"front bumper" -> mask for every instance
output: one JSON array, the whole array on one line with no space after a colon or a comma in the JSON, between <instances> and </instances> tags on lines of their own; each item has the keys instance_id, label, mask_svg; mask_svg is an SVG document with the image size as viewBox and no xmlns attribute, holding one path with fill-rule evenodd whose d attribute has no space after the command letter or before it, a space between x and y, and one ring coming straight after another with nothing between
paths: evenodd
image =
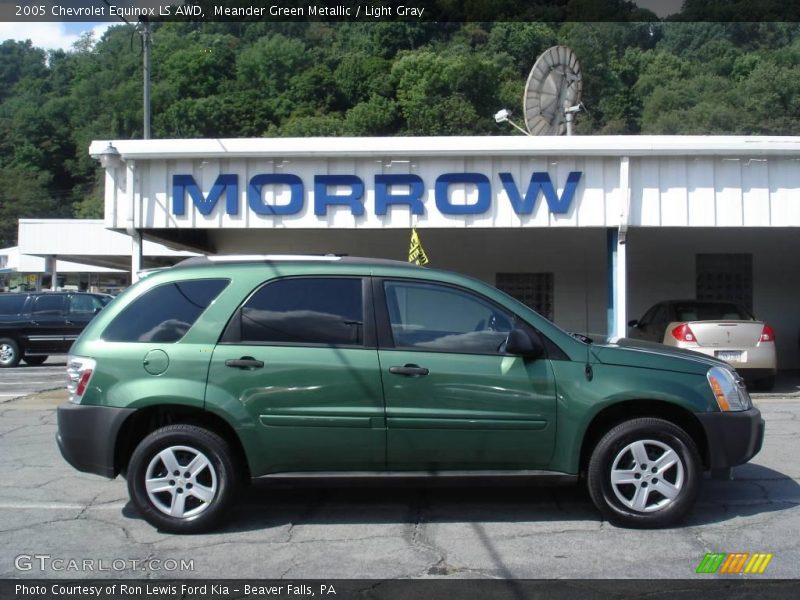
<instances>
[{"instance_id":1,"label":"front bumper","mask_svg":"<svg viewBox=\"0 0 800 600\"><path fill-rule=\"evenodd\" d=\"M758 409L752 408L746 411L734 412L700 413L696 415L700 421L705 431L708 444L708 468L713 469L718 469L736 466L747 462L760 451L763 443L765 424Z\"/></svg>"},{"instance_id":2,"label":"front bumper","mask_svg":"<svg viewBox=\"0 0 800 600\"><path fill-rule=\"evenodd\" d=\"M97 474L113 479L118 473L115 463L115 448L119 431L126 418L136 410L102 406L78 405L67 402L60 405L57 412L58 429L56 439L62 455L69 464L80 471Z\"/></svg>"}]
</instances>

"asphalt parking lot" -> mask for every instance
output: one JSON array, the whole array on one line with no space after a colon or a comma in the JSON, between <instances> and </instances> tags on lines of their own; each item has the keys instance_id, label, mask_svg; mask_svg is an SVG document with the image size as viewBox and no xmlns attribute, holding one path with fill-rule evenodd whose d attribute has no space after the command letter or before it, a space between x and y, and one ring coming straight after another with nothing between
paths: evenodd
<instances>
[{"instance_id":1,"label":"asphalt parking lot","mask_svg":"<svg viewBox=\"0 0 800 600\"><path fill-rule=\"evenodd\" d=\"M55 355L49 357L44 364L36 366L27 365L22 361L18 367L0 370L0 404L19 397L46 390L66 386L66 355Z\"/></svg>"},{"instance_id":2,"label":"asphalt parking lot","mask_svg":"<svg viewBox=\"0 0 800 600\"><path fill-rule=\"evenodd\" d=\"M735 481L706 481L697 506L684 526L658 531L624 530L601 521L582 487L538 487L527 483L393 484L370 485L315 483L292 487L258 483L245 492L228 527L217 533L193 536L165 535L148 526L128 503L125 482L77 473L62 460L54 442L56 405L66 398L62 389L0 403L0 519L0 577L88 577L397 578L413 577L498 578L696 578L695 571L706 552L773 552L765 577L800 577L800 463L796 460L800 427L800 397L790 389L756 399L768 423L764 449L750 464L735 469ZM69 559L89 560L93 571L69 570Z\"/></svg>"}]
</instances>

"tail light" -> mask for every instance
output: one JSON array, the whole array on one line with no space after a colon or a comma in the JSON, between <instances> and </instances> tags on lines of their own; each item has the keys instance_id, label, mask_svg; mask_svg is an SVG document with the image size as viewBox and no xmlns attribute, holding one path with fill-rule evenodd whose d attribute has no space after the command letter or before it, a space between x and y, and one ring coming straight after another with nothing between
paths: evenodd
<instances>
[{"instance_id":1,"label":"tail light","mask_svg":"<svg viewBox=\"0 0 800 600\"><path fill-rule=\"evenodd\" d=\"M765 324L762 330L761 336L760 337L760 341L765 342L774 342L775 340L774 330L769 325Z\"/></svg>"},{"instance_id":2,"label":"tail light","mask_svg":"<svg viewBox=\"0 0 800 600\"><path fill-rule=\"evenodd\" d=\"M86 390L91 379L97 362L93 359L84 357L69 356L67 364L67 374L68 378L67 389L69 393L69 401L76 404L80 404L83 395Z\"/></svg>"},{"instance_id":3,"label":"tail light","mask_svg":"<svg viewBox=\"0 0 800 600\"><path fill-rule=\"evenodd\" d=\"M682 323L684 324L679 325L672 329L671 334L676 340L686 342L696 342L696 337L687 323Z\"/></svg>"}]
</instances>

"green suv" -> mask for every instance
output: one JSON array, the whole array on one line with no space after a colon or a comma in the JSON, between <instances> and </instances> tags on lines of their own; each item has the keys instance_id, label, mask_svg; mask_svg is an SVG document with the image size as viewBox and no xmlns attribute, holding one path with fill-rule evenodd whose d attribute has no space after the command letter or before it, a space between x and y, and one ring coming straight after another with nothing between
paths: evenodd
<instances>
[{"instance_id":1,"label":"green suv","mask_svg":"<svg viewBox=\"0 0 800 600\"><path fill-rule=\"evenodd\" d=\"M760 450L765 425L736 372L720 360L676 348L593 344L573 336L497 289L469 277L393 261L332 257L217 257L191 258L171 268L153 272L126 291L94 319L73 346L68 363L70 401L59 406L57 440L64 458L77 469L110 477L125 475L132 501L147 521L162 530L186 533L210 529L229 513L238 486L256 477L317 476L523 475L570 481L585 479L591 496L601 513L613 523L636 527L667 526L684 516L697 498L704 470L727 470L750 459Z\"/></svg>"}]
</instances>

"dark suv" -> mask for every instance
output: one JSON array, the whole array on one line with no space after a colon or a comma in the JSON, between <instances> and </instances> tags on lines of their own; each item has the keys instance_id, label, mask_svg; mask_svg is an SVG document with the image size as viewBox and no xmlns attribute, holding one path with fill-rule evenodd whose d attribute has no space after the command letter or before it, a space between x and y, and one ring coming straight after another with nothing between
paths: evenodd
<instances>
[{"instance_id":1,"label":"dark suv","mask_svg":"<svg viewBox=\"0 0 800 600\"><path fill-rule=\"evenodd\" d=\"M17 366L21 358L29 365L43 364L50 353L66 353L74 341L91 320L113 297L108 295L76 292L27 292L0 294L0 368Z\"/></svg>"}]
</instances>

